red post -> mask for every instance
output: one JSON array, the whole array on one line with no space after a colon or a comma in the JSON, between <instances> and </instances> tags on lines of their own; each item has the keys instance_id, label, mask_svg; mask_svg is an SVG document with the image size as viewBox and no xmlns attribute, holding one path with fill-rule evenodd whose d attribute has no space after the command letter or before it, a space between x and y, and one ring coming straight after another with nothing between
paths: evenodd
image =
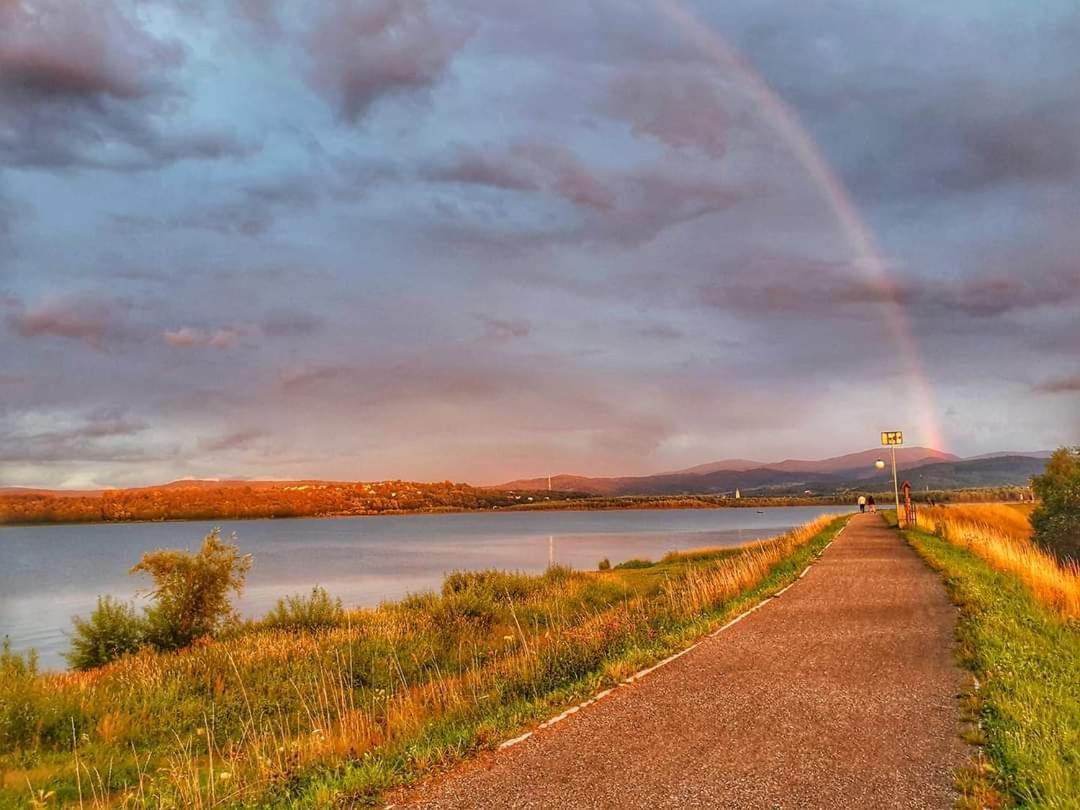
<instances>
[{"instance_id":1,"label":"red post","mask_svg":"<svg viewBox=\"0 0 1080 810\"><path fill-rule=\"evenodd\" d=\"M902 485L904 504L904 509L905 513L904 522L905 527L910 527L915 525L915 508L911 498L911 484L905 480Z\"/></svg>"}]
</instances>

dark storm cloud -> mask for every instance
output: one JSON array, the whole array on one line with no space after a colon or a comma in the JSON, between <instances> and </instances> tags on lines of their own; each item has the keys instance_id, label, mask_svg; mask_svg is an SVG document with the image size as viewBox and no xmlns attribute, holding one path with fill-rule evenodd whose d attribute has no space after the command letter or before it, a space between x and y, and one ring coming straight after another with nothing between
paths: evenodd
<instances>
[{"instance_id":1,"label":"dark storm cloud","mask_svg":"<svg viewBox=\"0 0 1080 810\"><path fill-rule=\"evenodd\" d=\"M464 33L451 30L434 20L426 0L375 0L365 3L334 0L326 4L321 18L310 33L306 45L310 61L308 80L314 88L328 97L343 121L355 124L381 97L427 89L440 80L454 55L467 39Z\"/></svg>"},{"instance_id":2,"label":"dark storm cloud","mask_svg":"<svg viewBox=\"0 0 1080 810\"><path fill-rule=\"evenodd\" d=\"M172 75L184 60L184 50L178 41L157 38L146 31L117 1L85 4L13 1L0 5L0 102L5 114L0 131L0 164L23 167L52 167L92 166L141 171L184 159L216 159L250 154L255 147L227 132L160 128L155 118L182 95Z\"/></svg>"},{"instance_id":3,"label":"dark storm cloud","mask_svg":"<svg viewBox=\"0 0 1080 810\"><path fill-rule=\"evenodd\" d=\"M919 198L937 200L949 194L980 194L1015 186L1070 183L1080 171L1080 71L1076 62L1080 47L1080 12L1049 3L1043 16L1010 22L1011 12L968 19L967 14L905 15L902 10L841 3L826 8L804 7L791 13L767 15L737 3L719 12L746 56L821 138L826 151L861 198L871 204Z\"/></svg>"}]
</instances>

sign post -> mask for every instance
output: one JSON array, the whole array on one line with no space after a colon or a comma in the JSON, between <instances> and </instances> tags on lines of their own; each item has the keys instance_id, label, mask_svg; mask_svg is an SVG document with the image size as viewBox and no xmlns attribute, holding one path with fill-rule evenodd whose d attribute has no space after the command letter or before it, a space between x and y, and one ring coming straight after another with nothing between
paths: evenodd
<instances>
[{"instance_id":1,"label":"sign post","mask_svg":"<svg viewBox=\"0 0 1080 810\"><path fill-rule=\"evenodd\" d=\"M900 508L900 502L898 481L895 448L903 445L903 435L902 431L883 431L881 434L881 445L890 447L894 482L894 491L898 526L900 526L902 520Z\"/></svg>"}]
</instances>

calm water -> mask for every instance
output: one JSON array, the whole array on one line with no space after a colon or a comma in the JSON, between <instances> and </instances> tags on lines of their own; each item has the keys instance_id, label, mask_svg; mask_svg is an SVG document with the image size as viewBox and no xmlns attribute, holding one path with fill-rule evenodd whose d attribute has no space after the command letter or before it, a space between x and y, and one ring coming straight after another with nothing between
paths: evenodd
<instances>
[{"instance_id":1,"label":"calm water","mask_svg":"<svg viewBox=\"0 0 1080 810\"><path fill-rule=\"evenodd\" d=\"M603 556L615 563L635 557L658 557L669 551L712 545L734 545L799 525L838 506L746 509L499 513L225 522L220 524L192 522L28 527L0 527L0 636L9 635L15 650L38 649L43 667L61 668L72 616L88 614L100 593L130 598L146 581L125 573L148 550L164 547L195 549L208 530L219 524L225 536L235 531L240 549L254 554L254 563L239 608L245 616L260 616L272 607L278 597L321 585L348 605L369 606L410 593L439 587L444 573L456 569L498 568L539 572L552 560L578 568L594 568Z\"/></svg>"}]
</instances>

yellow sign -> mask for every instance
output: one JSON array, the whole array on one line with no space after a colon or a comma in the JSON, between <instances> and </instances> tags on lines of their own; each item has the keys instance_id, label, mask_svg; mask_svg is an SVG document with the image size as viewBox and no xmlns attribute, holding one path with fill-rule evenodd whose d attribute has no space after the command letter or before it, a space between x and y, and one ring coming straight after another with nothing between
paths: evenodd
<instances>
[{"instance_id":1,"label":"yellow sign","mask_svg":"<svg viewBox=\"0 0 1080 810\"><path fill-rule=\"evenodd\" d=\"M881 432L881 444L884 446L896 446L903 445L903 433L900 431Z\"/></svg>"}]
</instances>

